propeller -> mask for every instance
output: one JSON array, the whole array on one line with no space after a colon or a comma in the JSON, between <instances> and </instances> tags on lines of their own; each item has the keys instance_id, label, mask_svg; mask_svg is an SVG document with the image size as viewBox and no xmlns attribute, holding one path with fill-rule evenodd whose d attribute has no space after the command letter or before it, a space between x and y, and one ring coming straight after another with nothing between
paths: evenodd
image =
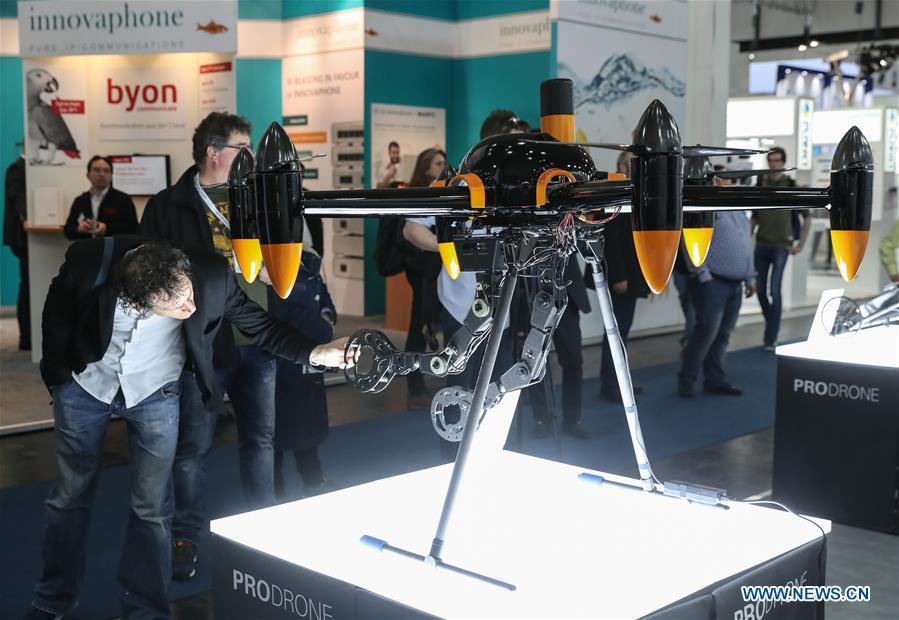
<instances>
[{"instance_id":1,"label":"propeller","mask_svg":"<svg viewBox=\"0 0 899 620\"><path fill-rule=\"evenodd\" d=\"M760 176L772 174L778 174L793 171L797 169L796 167L791 167L787 168L765 169L743 170L727 170L714 172L713 175L723 179L739 179L748 178L754 176Z\"/></svg>"},{"instance_id":2,"label":"propeller","mask_svg":"<svg viewBox=\"0 0 899 620\"><path fill-rule=\"evenodd\" d=\"M683 147L683 156L686 158L724 156L745 156L768 153L768 150L744 149L712 146L694 145Z\"/></svg>"},{"instance_id":3,"label":"propeller","mask_svg":"<svg viewBox=\"0 0 899 620\"><path fill-rule=\"evenodd\" d=\"M766 150L742 149L723 147L715 147L699 145L681 147L681 155L686 158L692 158L718 156L745 156L768 153ZM635 154L650 154L654 152L651 148L640 144L597 143L593 142L561 142L561 144L628 152ZM529 140L529 142L549 142L538 140Z\"/></svg>"}]
</instances>

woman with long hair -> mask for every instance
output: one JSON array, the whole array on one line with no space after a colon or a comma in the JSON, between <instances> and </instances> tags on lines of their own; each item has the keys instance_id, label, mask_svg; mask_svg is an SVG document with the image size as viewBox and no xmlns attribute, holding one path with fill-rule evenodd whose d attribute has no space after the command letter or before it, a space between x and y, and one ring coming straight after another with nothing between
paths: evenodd
<instances>
[{"instance_id":1,"label":"woman with long hair","mask_svg":"<svg viewBox=\"0 0 899 620\"><path fill-rule=\"evenodd\" d=\"M418 156L413 173L408 184L409 187L427 187L440 175L446 165L446 155L443 150L436 148L430 148L421 152Z\"/></svg>"},{"instance_id":2,"label":"woman with long hair","mask_svg":"<svg viewBox=\"0 0 899 620\"><path fill-rule=\"evenodd\" d=\"M438 346L437 334L441 320L440 302L437 295L437 279L441 266L439 255L434 252L422 251L407 243L408 255L405 272L413 293L411 314L405 350L419 352L424 352L429 348L436 350ZM427 187L441 174L446 164L446 155L441 149L429 148L419 154L408 187ZM422 376L418 371L407 375L408 395L415 397L430 395Z\"/></svg>"}]
</instances>

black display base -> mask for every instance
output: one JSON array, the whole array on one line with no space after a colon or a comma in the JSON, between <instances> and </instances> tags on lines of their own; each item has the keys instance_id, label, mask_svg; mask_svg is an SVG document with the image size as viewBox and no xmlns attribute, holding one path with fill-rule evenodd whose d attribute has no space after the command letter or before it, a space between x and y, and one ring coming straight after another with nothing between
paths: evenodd
<instances>
[{"instance_id":1,"label":"black display base","mask_svg":"<svg viewBox=\"0 0 899 620\"><path fill-rule=\"evenodd\" d=\"M897 506L897 468L899 464L899 369L778 355L776 415L773 484L773 497L796 511L854 526L896 534L899 530Z\"/></svg>"},{"instance_id":2,"label":"black display base","mask_svg":"<svg viewBox=\"0 0 899 620\"><path fill-rule=\"evenodd\" d=\"M435 617L353 585L315 572L213 534L214 564L213 596L215 617L220 620L303 618L309 620L428 618ZM741 586L822 585L825 577L826 549L824 539L818 539L733 577L725 579L645 617L654 620L681 620L687 618L745 620L764 618L768 620L824 620L824 603L794 603L782 604L744 602L741 591ZM477 610L472 609L471 617L478 617Z\"/></svg>"},{"instance_id":3,"label":"black display base","mask_svg":"<svg viewBox=\"0 0 899 620\"><path fill-rule=\"evenodd\" d=\"M315 572L258 551L213 534L213 598L215 618L219 620L253 620L284 619L331 620L358 618L391 620L399 618L430 618L434 617L345 582Z\"/></svg>"}]
</instances>

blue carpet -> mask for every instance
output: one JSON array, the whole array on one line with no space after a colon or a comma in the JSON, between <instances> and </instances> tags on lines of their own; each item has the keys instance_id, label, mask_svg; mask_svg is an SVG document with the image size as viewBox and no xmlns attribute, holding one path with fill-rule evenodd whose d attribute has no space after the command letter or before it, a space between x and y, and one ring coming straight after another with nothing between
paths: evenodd
<instances>
[{"instance_id":1,"label":"blue carpet","mask_svg":"<svg viewBox=\"0 0 899 620\"><path fill-rule=\"evenodd\" d=\"M676 364L667 364L634 371L634 381L645 389L638 403L648 453L654 461L767 428L774 425L775 371L774 355L757 348L731 353L726 361L730 380L748 391L742 398L698 394L691 402L675 397ZM417 411L333 428L321 451L327 478L339 488L440 464L439 444L425 412ZM637 476L622 407L598 399L598 380L585 381L583 422L594 438L586 442L562 434L557 444L553 437L537 440L532 437L533 415L523 406L521 430L513 425L507 447L537 456L591 468ZM44 482L0 490L0 618L18 618L28 607L33 585L40 573L43 520L42 505L52 483ZM66 618L95 620L119 615L114 583L127 516L130 467L114 467L102 471L89 535L87 572L78 609ZM238 475L236 446L213 450L209 465L209 507L215 517L244 511ZM198 575L188 583L173 583L170 594L172 600L212 589L208 540L203 543ZM299 494L301 483L291 470L286 481Z\"/></svg>"}]
</instances>

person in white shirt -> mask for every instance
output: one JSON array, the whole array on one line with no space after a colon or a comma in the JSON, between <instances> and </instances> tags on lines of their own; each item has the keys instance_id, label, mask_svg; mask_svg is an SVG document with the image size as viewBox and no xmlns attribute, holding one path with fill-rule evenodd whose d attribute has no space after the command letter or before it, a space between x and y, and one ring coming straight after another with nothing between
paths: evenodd
<instances>
[{"instance_id":1,"label":"person in white shirt","mask_svg":"<svg viewBox=\"0 0 899 620\"><path fill-rule=\"evenodd\" d=\"M379 180L377 184L377 188L389 188L392 183L401 183L405 181L404 172L402 168L399 144L395 141L391 141L388 146L388 163L380 170Z\"/></svg>"},{"instance_id":2,"label":"person in white shirt","mask_svg":"<svg viewBox=\"0 0 899 620\"><path fill-rule=\"evenodd\" d=\"M78 196L73 202L64 229L65 236L72 240L120 234L133 234L137 232L138 224L135 206L130 196L112 187L113 163L111 158L98 155L90 159L87 166L87 178L91 185L90 190Z\"/></svg>"}]
</instances>

